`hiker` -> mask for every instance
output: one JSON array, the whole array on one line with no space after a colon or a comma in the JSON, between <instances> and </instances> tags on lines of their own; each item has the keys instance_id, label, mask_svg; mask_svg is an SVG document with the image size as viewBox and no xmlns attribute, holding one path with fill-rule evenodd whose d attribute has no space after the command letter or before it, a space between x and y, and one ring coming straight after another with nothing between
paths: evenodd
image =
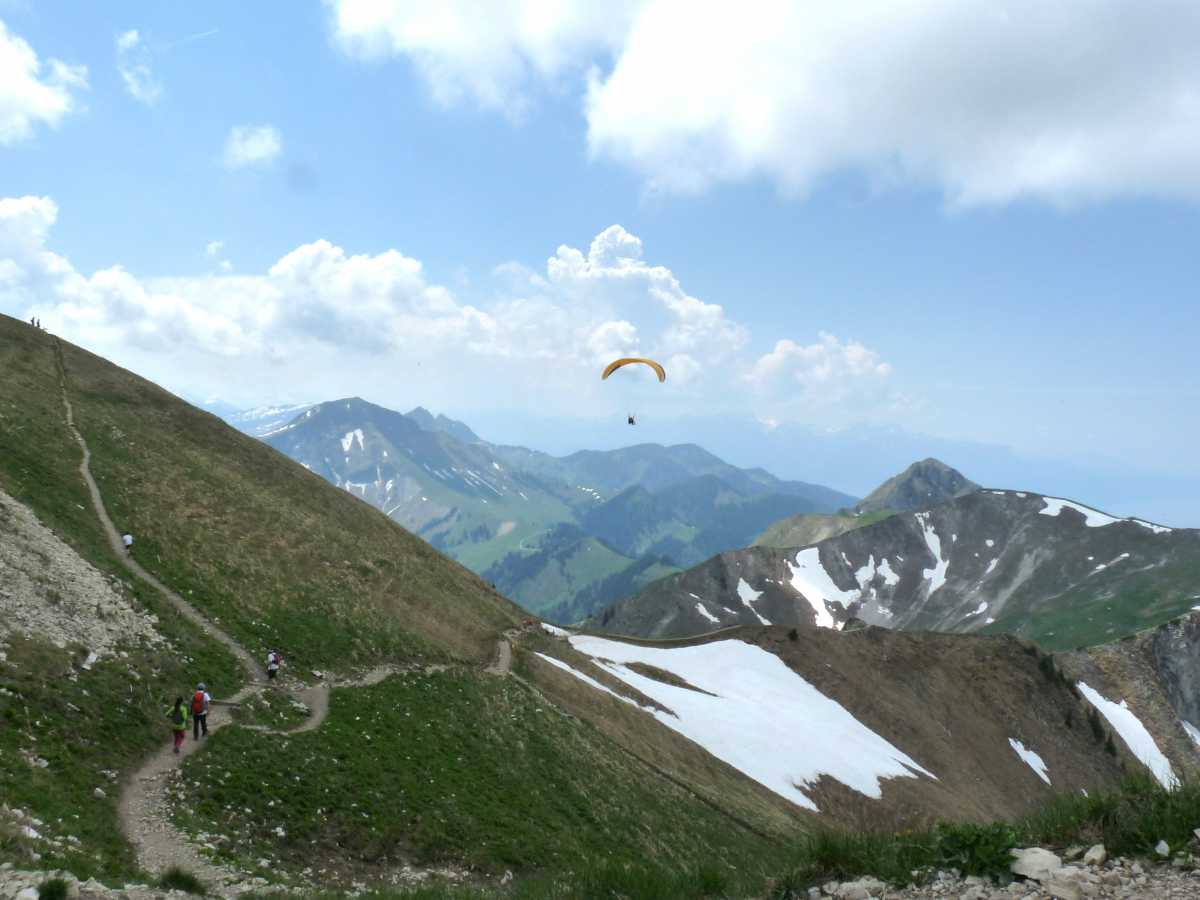
<instances>
[{"instance_id":1,"label":"hiker","mask_svg":"<svg viewBox=\"0 0 1200 900\"><path fill-rule=\"evenodd\" d=\"M174 705L166 710L165 715L168 720L173 731L174 745L174 753L179 755L188 727L188 711L182 696L176 698Z\"/></svg>"},{"instance_id":2,"label":"hiker","mask_svg":"<svg viewBox=\"0 0 1200 900\"><path fill-rule=\"evenodd\" d=\"M134 540L131 533L126 532L122 534L122 541L126 552L131 554L131 550Z\"/></svg>"},{"instance_id":3,"label":"hiker","mask_svg":"<svg viewBox=\"0 0 1200 900\"><path fill-rule=\"evenodd\" d=\"M199 740L201 734L206 738L208 733L207 722L207 716L211 700L204 683L200 681L192 698L191 709L193 725L193 734L194 740Z\"/></svg>"},{"instance_id":4,"label":"hiker","mask_svg":"<svg viewBox=\"0 0 1200 900\"><path fill-rule=\"evenodd\" d=\"M282 656L277 650L273 649L268 653L267 660L267 675L269 680L273 680L277 677L278 671L282 663Z\"/></svg>"}]
</instances>

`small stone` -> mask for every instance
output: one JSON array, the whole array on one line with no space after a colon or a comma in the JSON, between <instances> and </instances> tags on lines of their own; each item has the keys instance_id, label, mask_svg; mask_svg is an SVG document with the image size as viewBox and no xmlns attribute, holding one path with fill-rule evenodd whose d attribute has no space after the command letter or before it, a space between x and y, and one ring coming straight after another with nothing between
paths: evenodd
<instances>
[{"instance_id":1,"label":"small stone","mask_svg":"<svg viewBox=\"0 0 1200 900\"><path fill-rule=\"evenodd\" d=\"M822 892L827 896L835 896L836 892L840 886L839 882L831 881L822 886Z\"/></svg>"},{"instance_id":2,"label":"small stone","mask_svg":"<svg viewBox=\"0 0 1200 900\"><path fill-rule=\"evenodd\" d=\"M39 892L37 888L33 887L26 887L17 892L13 900L39 900Z\"/></svg>"},{"instance_id":3,"label":"small stone","mask_svg":"<svg viewBox=\"0 0 1200 900\"><path fill-rule=\"evenodd\" d=\"M1097 844L1088 849L1082 856L1082 862L1086 865L1099 867L1104 865L1108 857L1107 851L1103 844Z\"/></svg>"},{"instance_id":4,"label":"small stone","mask_svg":"<svg viewBox=\"0 0 1200 900\"><path fill-rule=\"evenodd\" d=\"M1166 858L1170 856L1170 845L1164 840L1160 840L1155 847L1155 851L1157 855L1163 858Z\"/></svg>"},{"instance_id":5,"label":"small stone","mask_svg":"<svg viewBox=\"0 0 1200 900\"><path fill-rule=\"evenodd\" d=\"M93 794L97 799L106 799L106 793L100 788L98 787L94 789Z\"/></svg>"},{"instance_id":6,"label":"small stone","mask_svg":"<svg viewBox=\"0 0 1200 900\"><path fill-rule=\"evenodd\" d=\"M1077 860L1084 856L1086 847L1078 845L1072 845L1065 850L1063 854L1063 860L1072 862Z\"/></svg>"}]
</instances>

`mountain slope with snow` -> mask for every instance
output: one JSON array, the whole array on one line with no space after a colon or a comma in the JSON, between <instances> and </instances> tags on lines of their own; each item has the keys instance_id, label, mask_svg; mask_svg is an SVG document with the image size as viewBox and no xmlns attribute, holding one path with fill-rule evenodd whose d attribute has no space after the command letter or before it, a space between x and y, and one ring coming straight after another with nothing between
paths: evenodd
<instances>
[{"instance_id":1,"label":"mountain slope with snow","mask_svg":"<svg viewBox=\"0 0 1200 900\"><path fill-rule=\"evenodd\" d=\"M633 590L718 551L746 544L772 520L800 511L819 510L854 499L819 486L780 480L760 470L739 470L695 446L639 445L605 453L583 452L560 458L523 448L493 445L479 438L464 424L417 408L406 415L353 398L319 404L264 438L268 444L372 506L468 567L534 612L576 622Z\"/></svg>"},{"instance_id":2,"label":"mountain slope with snow","mask_svg":"<svg viewBox=\"0 0 1200 900\"><path fill-rule=\"evenodd\" d=\"M719 555L694 568L654 584L598 615L593 624L613 633L676 637L702 633L718 626L753 623L842 625L852 617L889 628L912 630L1009 632L1031 637L1054 649L1101 643L1172 618L1191 607L1200 570L1200 531L1170 528L1137 519L1119 519L1071 501L1024 492L987 490L974 492L923 512L900 514L804 548L755 547ZM757 593L749 609L738 587L743 582Z\"/></svg>"},{"instance_id":3,"label":"mountain slope with snow","mask_svg":"<svg viewBox=\"0 0 1200 900\"><path fill-rule=\"evenodd\" d=\"M651 747L649 734L661 728L683 737L707 754L753 781L764 794L825 820L909 827L922 820L1019 816L1056 791L1092 790L1121 777L1122 767L1137 765L1136 756L1116 736L1114 752L1105 750L1110 725L1096 733L1088 722L1089 700L1060 676L1051 659L1013 637L900 633L872 627L846 632L800 625L794 629L747 626L683 642L646 642L567 633L532 644L524 665L550 695L627 747ZM685 763L663 751L652 762L683 777Z\"/></svg>"}]
</instances>

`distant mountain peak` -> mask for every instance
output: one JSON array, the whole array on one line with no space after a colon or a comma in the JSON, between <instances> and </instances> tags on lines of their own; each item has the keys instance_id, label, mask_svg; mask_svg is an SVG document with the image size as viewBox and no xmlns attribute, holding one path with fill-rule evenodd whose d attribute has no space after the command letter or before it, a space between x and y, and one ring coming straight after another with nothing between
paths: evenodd
<instances>
[{"instance_id":1,"label":"distant mountain peak","mask_svg":"<svg viewBox=\"0 0 1200 900\"><path fill-rule=\"evenodd\" d=\"M886 481L859 503L855 509L860 513L878 512L886 509L902 511L914 511L926 509L978 490L980 486L966 478L962 473L942 461L929 457L914 463L902 472Z\"/></svg>"}]
</instances>

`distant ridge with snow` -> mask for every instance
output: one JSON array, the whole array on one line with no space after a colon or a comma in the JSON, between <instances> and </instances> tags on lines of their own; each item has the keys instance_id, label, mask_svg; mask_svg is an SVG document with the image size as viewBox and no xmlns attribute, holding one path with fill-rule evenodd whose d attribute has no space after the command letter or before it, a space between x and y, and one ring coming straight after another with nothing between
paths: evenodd
<instances>
[{"instance_id":1,"label":"distant ridge with snow","mask_svg":"<svg viewBox=\"0 0 1200 900\"><path fill-rule=\"evenodd\" d=\"M1070 500L1020 490L976 490L920 512L901 513L802 548L757 547L721 554L621 601L591 620L594 627L614 633L653 637L681 637L765 618L775 624L805 623L839 628L852 618L894 629L1019 634L1056 650L1103 643L1174 618L1196 605L1195 571L1200 570L1200 530L1172 528L1138 518L1118 518ZM737 589L742 583L757 592L752 611L747 609Z\"/></svg>"}]
</instances>

